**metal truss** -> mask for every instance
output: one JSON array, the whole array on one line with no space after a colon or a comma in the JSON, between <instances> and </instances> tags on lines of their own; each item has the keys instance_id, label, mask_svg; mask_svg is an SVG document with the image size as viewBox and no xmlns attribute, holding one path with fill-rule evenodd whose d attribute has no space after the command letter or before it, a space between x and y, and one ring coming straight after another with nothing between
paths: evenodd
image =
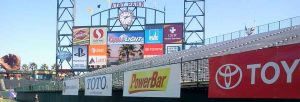
<instances>
[{"instance_id":1,"label":"metal truss","mask_svg":"<svg viewBox=\"0 0 300 102\"><path fill-rule=\"evenodd\" d=\"M66 54L72 54L72 28L74 25L75 0L57 0L57 17L56 22L57 20L56 36L56 65L57 65L56 69L56 73L59 73L59 70L66 69L71 69L72 67L72 59L67 61L67 60L60 58L59 58L63 53Z\"/></svg>"},{"instance_id":2,"label":"metal truss","mask_svg":"<svg viewBox=\"0 0 300 102\"><path fill-rule=\"evenodd\" d=\"M117 8L113 8L101 11L91 16L91 26L96 26L107 27L108 29L108 31L122 31L139 30L143 30L145 29L145 25L150 24L164 24L165 22L165 11L166 10L162 11L156 9L145 7L134 7L124 6L126 7ZM118 20L118 16L122 11L126 11L124 10L130 11L134 13L134 20L130 26L126 28L122 26L119 19Z\"/></svg>"},{"instance_id":3,"label":"metal truss","mask_svg":"<svg viewBox=\"0 0 300 102\"><path fill-rule=\"evenodd\" d=\"M205 44L205 0L184 0L184 41L184 49L186 49L189 47L195 47L200 46Z\"/></svg>"}]
</instances>

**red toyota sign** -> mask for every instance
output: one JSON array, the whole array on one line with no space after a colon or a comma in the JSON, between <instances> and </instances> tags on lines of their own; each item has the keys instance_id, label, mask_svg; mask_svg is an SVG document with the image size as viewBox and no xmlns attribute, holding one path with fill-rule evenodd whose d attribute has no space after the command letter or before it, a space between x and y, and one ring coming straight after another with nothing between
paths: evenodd
<instances>
[{"instance_id":1,"label":"red toyota sign","mask_svg":"<svg viewBox=\"0 0 300 102\"><path fill-rule=\"evenodd\" d=\"M269 98L292 99L300 99L300 63L299 65L300 57L300 44L292 44L294 45L289 45L258 50L251 51L223 56L215 57L209 59L210 72L209 93L208 97L211 98Z\"/></svg>"}]
</instances>

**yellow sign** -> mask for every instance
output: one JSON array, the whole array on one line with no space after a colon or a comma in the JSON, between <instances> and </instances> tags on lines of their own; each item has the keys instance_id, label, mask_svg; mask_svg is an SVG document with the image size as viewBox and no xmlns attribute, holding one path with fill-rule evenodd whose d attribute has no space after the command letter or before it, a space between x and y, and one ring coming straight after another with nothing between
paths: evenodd
<instances>
[{"instance_id":1,"label":"yellow sign","mask_svg":"<svg viewBox=\"0 0 300 102\"><path fill-rule=\"evenodd\" d=\"M128 93L131 94L139 92L152 91L166 91L167 88L170 75L170 67L165 67L167 68L161 68L154 70L149 70L137 72L134 72L131 76L131 80L128 89Z\"/></svg>"}]
</instances>

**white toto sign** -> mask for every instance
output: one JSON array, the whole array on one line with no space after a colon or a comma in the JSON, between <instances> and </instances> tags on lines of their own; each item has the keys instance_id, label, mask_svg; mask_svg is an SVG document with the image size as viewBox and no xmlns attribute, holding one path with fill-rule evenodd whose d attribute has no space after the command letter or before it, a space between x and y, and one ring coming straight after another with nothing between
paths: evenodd
<instances>
[{"instance_id":1,"label":"white toto sign","mask_svg":"<svg viewBox=\"0 0 300 102\"><path fill-rule=\"evenodd\" d=\"M85 78L85 95L88 96L112 96L112 74L106 74L108 75L103 75L88 77Z\"/></svg>"},{"instance_id":2,"label":"white toto sign","mask_svg":"<svg viewBox=\"0 0 300 102\"><path fill-rule=\"evenodd\" d=\"M71 80L67 80L63 81L63 86L62 95L78 95L79 87L79 79L75 79Z\"/></svg>"}]
</instances>

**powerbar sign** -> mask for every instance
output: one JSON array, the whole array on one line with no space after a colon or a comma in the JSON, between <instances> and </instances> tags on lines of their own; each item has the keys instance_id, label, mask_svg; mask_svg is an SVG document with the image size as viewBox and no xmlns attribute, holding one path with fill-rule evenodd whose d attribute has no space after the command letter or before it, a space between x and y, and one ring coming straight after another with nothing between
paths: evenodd
<instances>
[{"instance_id":1,"label":"powerbar sign","mask_svg":"<svg viewBox=\"0 0 300 102\"><path fill-rule=\"evenodd\" d=\"M209 60L210 70L209 97L214 98L273 98L296 99L300 99L300 60L300 44L296 44L292 45L289 45L258 50L223 56L210 58Z\"/></svg>"},{"instance_id":2,"label":"powerbar sign","mask_svg":"<svg viewBox=\"0 0 300 102\"><path fill-rule=\"evenodd\" d=\"M180 64L172 64L174 65L169 65L165 66L152 68L140 70L125 72L124 75L124 79L123 96L127 96L146 97L171 97L180 98L180 78L181 80L180 73L181 73L180 68Z\"/></svg>"},{"instance_id":3,"label":"powerbar sign","mask_svg":"<svg viewBox=\"0 0 300 102\"><path fill-rule=\"evenodd\" d=\"M112 75L110 74L106 74L108 75L103 75L90 77L86 77L85 80L85 95L88 96L112 96Z\"/></svg>"},{"instance_id":4,"label":"powerbar sign","mask_svg":"<svg viewBox=\"0 0 300 102\"><path fill-rule=\"evenodd\" d=\"M72 79L74 80L69 80L63 81L63 86L62 95L78 95L79 87L79 79Z\"/></svg>"}]
</instances>

